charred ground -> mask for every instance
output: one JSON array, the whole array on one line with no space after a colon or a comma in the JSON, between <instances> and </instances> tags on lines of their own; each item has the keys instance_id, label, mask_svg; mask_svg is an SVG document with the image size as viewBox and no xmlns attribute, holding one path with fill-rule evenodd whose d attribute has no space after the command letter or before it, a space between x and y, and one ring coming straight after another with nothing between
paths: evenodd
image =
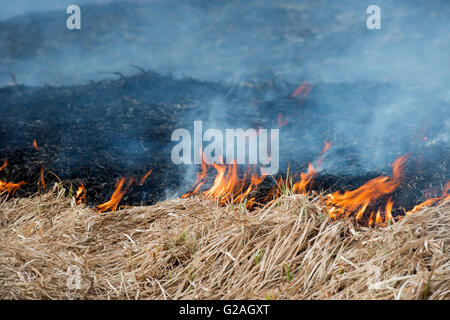
<instances>
[{"instance_id":1,"label":"charred ground","mask_svg":"<svg viewBox=\"0 0 450 320\"><path fill-rule=\"evenodd\" d=\"M430 116L421 127L416 128L416 122L408 121L408 112L397 115L399 122L391 133L370 141L371 147L364 151L369 141L356 133L365 131L384 96L392 96L392 92L407 96L407 88L401 88L388 83L369 83L365 82L332 84L323 83L315 84L308 96L301 99L291 96L298 86L279 79L273 74L236 85L201 81L190 78L177 79L171 75L141 70L138 75L127 77L117 75L118 79L101 81L79 86L57 87L30 87L20 85L0 88L0 157L8 160L8 165L1 173L0 178L13 182L24 181L28 183L17 192L16 196L27 196L38 191L41 167L47 186L61 179L64 185L76 187L82 183L86 186L88 205L94 205L107 201L120 177L135 177L138 181L149 169L154 170L142 186L132 185L120 203L129 205L150 204L166 198L180 195L189 190L195 176L188 166L175 166L170 157L174 142L170 141L171 133L178 128L191 128L194 120L203 120L206 126L224 128L280 128L280 174L285 174L288 167L291 173L305 172L307 164L318 156L325 141L332 141L334 145L325 159L324 169L313 183L313 190L352 190L378 175L391 175L391 169L388 164L406 152L410 153L403 182L393 196L397 213L411 208L431 195L441 193L443 185L450 179L449 170L450 149L447 142L430 142L443 126L448 105L438 100L429 102ZM261 200L275 183L269 176L254 195ZM385 152L383 157L391 160L381 164L362 166L378 156L374 152ZM280 113L287 122L280 125L277 120ZM34 138L38 145L38 151L32 147ZM353 130L342 130L343 123ZM406 132L410 135L398 134L394 132ZM211 180L215 173L212 169Z\"/></svg>"}]
</instances>

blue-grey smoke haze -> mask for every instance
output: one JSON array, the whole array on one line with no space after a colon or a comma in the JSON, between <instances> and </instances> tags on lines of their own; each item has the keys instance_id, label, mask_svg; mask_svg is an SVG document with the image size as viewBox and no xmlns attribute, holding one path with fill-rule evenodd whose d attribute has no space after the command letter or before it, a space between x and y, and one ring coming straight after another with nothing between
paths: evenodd
<instances>
[{"instance_id":1,"label":"blue-grey smoke haze","mask_svg":"<svg viewBox=\"0 0 450 320\"><path fill-rule=\"evenodd\" d=\"M446 0L419 1L361 0L328 1L324 0L243 1L169 0L137 1L7 1L0 16L0 86L11 84L11 72L15 75L17 82L29 85L74 85L116 76L100 72L120 72L126 75L137 73L133 65L161 72L170 72L177 77L187 76L203 80L232 83L248 81L256 76L263 77L271 69L279 78L294 83L346 83L348 92L341 96L324 91L316 93L314 97L319 107L339 104L339 108L353 107L364 99L374 99L369 102L373 109L363 128L349 126L349 122L363 121L356 114L344 119L332 119L339 133L367 140L367 145L360 152L359 163L370 168L387 165L393 160L391 156L405 151L403 142L424 124L425 118L436 133L428 143L448 143L450 119L433 119L433 108L450 108L450 2ZM234 127L221 121L221 114L230 107L222 96L211 100L210 115L202 115L204 121L209 120L208 127ZM390 90L369 98L358 95L358 91L352 92L352 84L357 82L388 84L403 90ZM82 30L67 30L65 23L67 16L65 9L68 4L79 4L81 8ZM366 7L374 4L381 7L381 30L369 30L366 26ZM300 140L306 145L322 146L323 141L318 141L319 131L326 130L326 123L318 126ZM372 142L390 138L395 134L397 142L388 147L390 152L374 148ZM333 159L329 158L325 166L346 170L333 164ZM203 120L192 114L193 120ZM294 131L283 134L295 135Z\"/></svg>"}]
</instances>

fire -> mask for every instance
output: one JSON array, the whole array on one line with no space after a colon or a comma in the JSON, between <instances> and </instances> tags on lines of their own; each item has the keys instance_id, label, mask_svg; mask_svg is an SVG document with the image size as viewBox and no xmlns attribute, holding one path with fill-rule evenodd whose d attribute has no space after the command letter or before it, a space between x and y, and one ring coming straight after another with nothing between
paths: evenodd
<instances>
[{"instance_id":1,"label":"fire","mask_svg":"<svg viewBox=\"0 0 450 320\"><path fill-rule=\"evenodd\" d=\"M311 163L308 163L308 169L306 173L302 172L300 174L300 180L293 184L293 192L295 193L302 194L306 194L308 185L312 182L313 178L316 176L317 172L316 170Z\"/></svg>"},{"instance_id":2,"label":"fire","mask_svg":"<svg viewBox=\"0 0 450 320\"><path fill-rule=\"evenodd\" d=\"M84 203L86 200L86 190L83 183L81 186L79 186L75 197L77 205L78 204Z\"/></svg>"},{"instance_id":3,"label":"fire","mask_svg":"<svg viewBox=\"0 0 450 320\"><path fill-rule=\"evenodd\" d=\"M438 202L444 202L450 200L450 196L449 192L450 188L450 181L448 182L447 182L443 189L443 192L441 197L436 197L430 198L426 200L418 205L417 205L411 210L407 212L406 211L406 215L409 215L414 213L427 206L433 205L434 204Z\"/></svg>"},{"instance_id":4,"label":"fire","mask_svg":"<svg viewBox=\"0 0 450 320\"><path fill-rule=\"evenodd\" d=\"M0 180L0 193L2 193L5 191L7 191L9 195L14 195L17 190L22 186L26 184L24 181L17 183L5 182Z\"/></svg>"},{"instance_id":5,"label":"fire","mask_svg":"<svg viewBox=\"0 0 450 320\"><path fill-rule=\"evenodd\" d=\"M313 86L312 84L308 84L307 82L303 82L294 92L291 96L292 97L296 97L303 93L303 97L306 97L309 93Z\"/></svg>"},{"instance_id":6,"label":"fire","mask_svg":"<svg viewBox=\"0 0 450 320\"><path fill-rule=\"evenodd\" d=\"M203 194L209 197L214 198L224 199L228 195L232 194L238 183L237 171L236 166L236 162L234 162L228 170L227 169L227 165L222 165L214 163L211 165L217 170L217 175L215 179L212 187L208 190L203 192ZM226 175L227 170L228 172Z\"/></svg>"},{"instance_id":7,"label":"fire","mask_svg":"<svg viewBox=\"0 0 450 320\"><path fill-rule=\"evenodd\" d=\"M450 200L450 181L448 181L445 186L444 188L443 195L445 197L443 201L445 201Z\"/></svg>"},{"instance_id":8,"label":"fire","mask_svg":"<svg viewBox=\"0 0 450 320\"><path fill-rule=\"evenodd\" d=\"M7 191L9 195L14 195L17 190L22 186L26 184L24 181L22 181L18 183L7 182L0 180L0 193L2 193L5 191ZM8 162L6 158L3 164L0 168L0 172L1 171L6 167Z\"/></svg>"},{"instance_id":9,"label":"fire","mask_svg":"<svg viewBox=\"0 0 450 320\"><path fill-rule=\"evenodd\" d=\"M300 96L300 101L304 98L306 98L313 86L313 84L308 84L307 82L303 82L294 92L291 96L293 98L299 96Z\"/></svg>"},{"instance_id":10,"label":"fire","mask_svg":"<svg viewBox=\"0 0 450 320\"><path fill-rule=\"evenodd\" d=\"M115 186L116 188L111 197L110 200L104 203L97 206L99 213L104 212L110 209L112 210L110 211L116 211L117 207L123 196L127 190L134 181L133 177L129 180L128 184L124 187L126 180L123 176L116 184Z\"/></svg>"},{"instance_id":11,"label":"fire","mask_svg":"<svg viewBox=\"0 0 450 320\"><path fill-rule=\"evenodd\" d=\"M39 150L39 147L38 147L36 139L34 139L33 142L33 147L35 150Z\"/></svg>"},{"instance_id":12,"label":"fire","mask_svg":"<svg viewBox=\"0 0 450 320\"><path fill-rule=\"evenodd\" d=\"M384 223L386 224L393 219L392 213L392 209L394 202L393 203L392 198L389 198L388 202L386 203L385 212L385 219Z\"/></svg>"},{"instance_id":13,"label":"fire","mask_svg":"<svg viewBox=\"0 0 450 320\"><path fill-rule=\"evenodd\" d=\"M306 173L302 172L300 174L300 180L294 182L294 181L296 175L290 176L289 169L287 170L286 179L279 177L276 182L276 187L271 189L268 193L264 199L265 202L271 203L280 196L279 195L283 193L283 190L289 190L296 194L309 194L309 189L312 183L314 178L318 173L322 166L324 157L326 153L329 149L333 143L326 141L323 150L315 162L315 168L312 163L308 163L308 168Z\"/></svg>"},{"instance_id":14,"label":"fire","mask_svg":"<svg viewBox=\"0 0 450 320\"><path fill-rule=\"evenodd\" d=\"M202 171L197 174L197 178L191 189L193 189L193 190L181 196L182 198L186 198L190 196L198 193L200 188L205 182L207 177L208 167L205 161L204 162L203 153L202 156Z\"/></svg>"},{"instance_id":15,"label":"fire","mask_svg":"<svg viewBox=\"0 0 450 320\"><path fill-rule=\"evenodd\" d=\"M329 209L329 214L331 218L335 219L342 216L348 216L355 213L356 220L360 220L364 215L369 205L374 203L378 199L383 196L390 194L399 186L404 166L408 156L404 155L395 160L392 165L393 169L393 176L391 177L380 176L369 181L358 189L351 191L346 191L342 194L338 191L331 194L327 195L326 203ZM392 208L393 204L392 200L389 200L384 210L385 220L384 218L385 224L392 219ZM378 224L384 222L379 208L375 216L375 223ZM369 218L369 226L373 221L373 211Z\"/></svg>"},{"instance_id":16,"label":"fire","mask_svg":"<svg viewBox=\"0 0 450 320\"><path fill-rule=\"evenodd\" d=\"M140 186L142 186L148 177L152 172L152 169L150 169L141 179L139 183Z\"/></svg>"},{"instance_id":17,"label":"fire","mask_svg":"<svg viewBox=\"0 0 450 320\"><path fill-rule=\"evenodd\" d=\"M42 167L40 171L40 187L41 187L43 192L45 192L45 186L44 173L43 175L44 171L44 168Z\"/></svg>"},{"instance_id":18,"label":"fire","mask_svg":"<svg viewBox=\"0 0 450 320\"><path fill-rule=\"evenodd\" d=\"M0 172L1 171L6 167L8 162L6 158L3 164L0 168Z\"/></svg>"},{"instance_id":19,"label":"fire","mask_svg":"<svg viewBox=\"0 0 450 320\"><path fill-rule=\"evenodd\" d=\"M320 155L316 161L316 163L317 169L315 169L313 165L310 163L308 163L308 169L306 173L300 173L300 180L296 182L293 186L293 192L295 193L302 194L306 194L308 193L307 189L308 187L311 183L314 177L315 177L322 166L323 162L323 159L326 153L329 149L331 147L332 143L327 141Z\"/></svg>"},{"instance_id":20,"label":"fire","mask_svg":"<svg viewBox=\"0 0 450 320\"><path fill-rule=\"evenodd\" d=\"M247 199L248 195L265 179L265 176L258 176L256 173L256 166L248 166L245 171L242 179L239 178L237 166L235 161L231 164L227 165L222 163L209 165L202 158L202 171L197 175L197 179L192 187L192 191L182 195L183 199L195 194L198 194L201 187L206 181L208 170L209 167L213 167L217 173L212 186L208 190L201 192L205 197L219 200L218 201L221 206L229 201L236 204L247 200L246 208L252 208L255 202L255 198ZM245 188L248 181L250 175L250 184ZM252 169L254 172L251 174Z\"/></svg>"}]
</instances>

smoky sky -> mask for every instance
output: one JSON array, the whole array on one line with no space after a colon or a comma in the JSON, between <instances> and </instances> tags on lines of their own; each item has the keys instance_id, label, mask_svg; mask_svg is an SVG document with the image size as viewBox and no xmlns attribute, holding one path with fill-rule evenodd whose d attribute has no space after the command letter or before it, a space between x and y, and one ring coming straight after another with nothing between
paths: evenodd
<instances>
[{"instance_id":1,"label":"smoky sky","mask_svg":"<svg viewBox=\"0 0 450 320\"><path fill-rule=\"evenodd\" d=\"M161 72L171 71L175 74L216 81L236 81L269 68L285 79L292 81L302 80L336 82L360 80L395 81L406 83L420 83L435 87L443 86L449 81L450 5L447 1L302 1L176 1L131 1L121 2L101 0L69 1L22 1L8 1L2 8L0 41L3 59L0 83L6 86L10 81L10 73L14 71L19 81L31 85L52 84L56 85L81 83L106 77L101 72L106 70L131 73L136 70L129 66L134 64ZM82 31L70 31L65 28L66 10L68 4L80 4L82 16ZM375 3L381 7L381 30L367 30L366 25L366 7Z\"/></svg>"},{"instance_id":2,"label":"smoky sky","mask_svg":"<svg viewBox=\"0 0 450 320\"><path fill-rule=\"evenodd\" d=\"M324 140L318 138L332 121L337 133L343 136L355 136L368 142L363 146L355 147L359 156L355 161L370 167L389 164L394 156L406 151L405 142L426 123L433 133L428 142L448 144L450 121L441 110L448 109L450 102L450 19L450 2L443 0L422 1L362 0L327 1L323 0L248 1L166 0L142 1L41 1L9 1L3 8L0 25L0 86L11 84L11 73L18 83L34 86L51 85L55 86L83 84L102 79L118 77L106 72L119 72L125 75L135 74L137 70L133 65L163 73L169 72L179 78L188 77L231 84L273 76L293 84L310 83L317 84L310 95L325 116L327 108L349 109L353 113L318 124L297 141L320 150ZM226 97L219 96L211 99L209 115L192 114L192 120L203 120L209 128L233 128L233 123L223 123L222 113L232 107ZM65 6L78 3L81 8L81 30L67 30ZM378 5L381 9L381 30L369 30L366 26L368 5ZM375 96L356 89L358 83L390 84L391 90L378 90ZM346 84L334 93L321 88L320 84ZM295 137L295 127L281 130L285 137ZM356 112L359 106L370 106L372 111L363 114ZM344 170L343 166L333 165L335 158L329 156L327 166ZM318 154L305 149L304 157L309 159ZM263 99L269 100L278 96L269 92ZM375 150L374 141L387 141ZM394 134L397 142L389 142Z\"/></svg>"},{"instance_id":3,"label":"smoky sky","mask_svg":"<svg viewBox=\"0 0 450 320\"><path fill-rule=\"evenodd\" d=\"M10 0L6 0L2 2L0 14L0 21L4 20L18 16L27 14L35 12L42 12L54 10L64 10L68 6L73 4L77 5L96 4L101 4L116 1L118 0L50 0L15 0L17 1Z\"/></svg>"}]
</instances>

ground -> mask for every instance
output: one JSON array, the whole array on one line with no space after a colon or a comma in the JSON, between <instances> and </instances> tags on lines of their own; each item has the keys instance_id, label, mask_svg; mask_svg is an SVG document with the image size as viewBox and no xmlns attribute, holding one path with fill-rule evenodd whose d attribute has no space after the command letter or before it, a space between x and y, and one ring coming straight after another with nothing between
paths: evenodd
<instances>
[{"instance_id":1,"label":"ground","mask_svg":"<svg viewBox=\"0 0 450 320\"><path fill-rule=\"evenodd\" d=\"M65 190L56 186L51 193L30 198L14 199L1 203L0 284L0 298L5 299L247 299L450 299L450 256L448 252L450 207L446 203L415 213L385 227L367 228L355 223L351 218L334 221L329 218L321 195L301 195L283 196L269 206L251 212L240 206L219 206L214 201L198 198L168 200L154 205L124 208L116 212L98 213L92 209L75 203ZM75 282L78 270L80 277L78 289Z\"/></svg>"}]
</instances>

